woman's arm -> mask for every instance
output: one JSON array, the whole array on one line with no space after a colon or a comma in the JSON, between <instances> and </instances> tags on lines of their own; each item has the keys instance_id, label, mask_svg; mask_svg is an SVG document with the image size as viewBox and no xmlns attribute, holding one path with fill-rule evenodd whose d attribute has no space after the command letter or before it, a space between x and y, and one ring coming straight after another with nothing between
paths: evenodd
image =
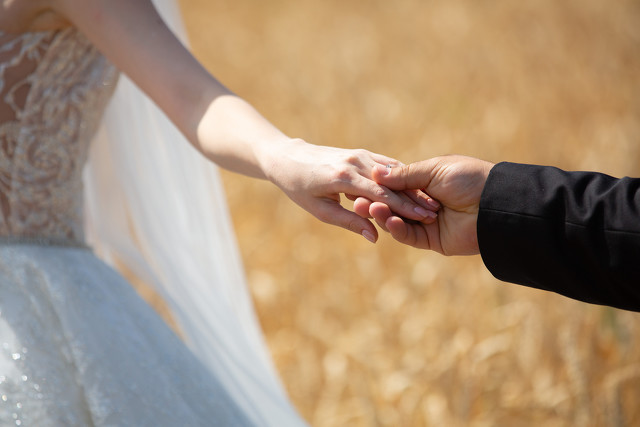
<instances>
[{"instance_id":1,"label":"woman's arm","mask_svg":"<svg viewBox=\"0 0 640 427\"><path fill-rule=\"evenodd\" d=\"M297 203L323 221L349 229L375 241L378 232L370 222L340 206L340 192L351 196L365 196L372 200L386 203L395 211L407 218L421 220L427 216L425 198L418 198L419 204L407 197L400 196L370 180L370 171L375 164L399 164L395 160L363 150L348 150L312 145L301 140L288 138L246 102L233 94L204 69L200 63L188 52L165 25L149 0L50 0L52 9L67 19L90 39L95 46L154 100L197 149L220 166L242 174L271 180Z\"/></svg>"},{"instance_id":2,"label":"woman's arm","mask_svg":"<svg viewBox=\"0 0 640 427\"><path fill-rule=\"evenodd\" d=\"M122 71L130 77L167 115L182 132L199 150L222 166L243 174L264 178L254 154L256 146L286 139L283 134L273 127L246 103L235 96L204 69L201 65L183 46L166 26L149 0L53 0L58 6L58 11L90 39L94 45ZM225 157L233 157L237 164L225 165ZM222 127L218 134L212 133L212 127ZM223 134L223 129L237 128ZM229 134L235 136L230 142ZM238 128L238 121L244 125Z\"/></svg>"}]
</instances>

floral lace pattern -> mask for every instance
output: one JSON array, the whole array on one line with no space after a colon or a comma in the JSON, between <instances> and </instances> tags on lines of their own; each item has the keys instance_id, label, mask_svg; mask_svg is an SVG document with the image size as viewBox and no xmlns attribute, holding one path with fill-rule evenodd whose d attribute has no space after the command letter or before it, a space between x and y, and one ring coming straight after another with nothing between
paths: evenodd
<instances>
[{"instance_id":1,"label":"floral lace pattern","mask_svg":"<svg viewBox=\"0 0 640 427\"><path fill-rule=\"evenodd\" d=\"M88 40L73 28L64 31L28 33L17 35L0 33L0 238L40 239L83 244L84 239L82 209L82 171L89 143L97 127L101 115L117 79L117 71L91 44Z\"/></svg>"}]
</instances>

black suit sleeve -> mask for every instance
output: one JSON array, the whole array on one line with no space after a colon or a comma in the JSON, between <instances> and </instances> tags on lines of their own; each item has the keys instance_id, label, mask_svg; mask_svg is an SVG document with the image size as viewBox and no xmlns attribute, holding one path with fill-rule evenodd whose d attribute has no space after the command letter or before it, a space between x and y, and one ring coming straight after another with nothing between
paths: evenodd
<instances>
[{"instance_id":1,"label":"black suit sleeve","mask_svg":"<svg viewBox=\"0 0 640 427\"><path fill-rule=\"evenodd\" d=\"M479 246L484 263L494 276L501 280L559 293L578 300L640 312L640 179L632 178L619 179L593 172L567 172L551 167L505 163L493 166L482 194L477 226Z\"/></svg>"}]
</instances>

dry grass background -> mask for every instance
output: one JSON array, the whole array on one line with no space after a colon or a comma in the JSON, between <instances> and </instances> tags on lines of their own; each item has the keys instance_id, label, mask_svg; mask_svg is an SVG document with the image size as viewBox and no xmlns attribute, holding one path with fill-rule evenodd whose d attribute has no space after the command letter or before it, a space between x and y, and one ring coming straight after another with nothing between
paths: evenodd
<instances>
[{"instance_id":1,"label":"dry grass background","mask_svg":"<svg viewBox=\"0 0 640 427\"><path fill-rule=\"evenodd\" d=\"M549 164L569 169L595 169L619 176L640 176L640 3L636 0L521 0L517 1L335 0L181 0L195 53L216 76L259 109L286 133L312 142L343 147L364 147L408 162L453 152L487 159ZM267 183L223 174L250 285L271 352L294 404L313 426L530 425L640 425L640 318L638 314L581 304L559 296L498 282L486 271L479 257L453 259L401 246L385 236L374 246L359 237L316 221Z\"/></svg>"}]
</instances>

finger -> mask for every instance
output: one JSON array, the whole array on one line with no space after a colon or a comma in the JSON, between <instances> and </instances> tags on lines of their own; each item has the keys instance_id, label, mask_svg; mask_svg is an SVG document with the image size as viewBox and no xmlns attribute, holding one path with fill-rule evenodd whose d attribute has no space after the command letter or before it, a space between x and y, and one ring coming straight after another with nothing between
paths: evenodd
<instances>
[{"instance_id":1,"label":"finger","mask_svg":"<svg viewBox=\"0 0 640 427\"><path fill-rule=\"evenodd\" d=\"M345 197L349 200L354 201L359 197L354 195L349 194L345 194Z\"/></svg>"},{"instance_id":2,"label":"finger","mask_svg":"<svg viewBox=\"0 0 640 427\"><path fill-rule=\"evenodd\" d=\"M396 216L391 215L385 220L385 225L387 229L394 239L400 242L405 244L409 244L409 228L407 224L400 218Z\"/></svg>"},{"instance_id":3,"label":"finger","mask_svg":"<svg viewBox=\"0 0 640 427\"><path fill-rule=\"evenodd\" d=\"M387 219L386 226L393 238L399 242L407 245L422 249L432 249L427 231L424 227L418 224L409 224L402 219L396 216L392 216Z\"/></svg>"},{"instance_id":4,"label":"finger","mask_svg":"<svg viewBox=\"0 0 640 427\"><path fill-rule=\"evenodd\" d=\"M404 198L389 189L361 176L354 176L351 181L342 181L341 186L335 189L338 191L349 194L357 194L370 200L385 203L395 212L399 215L407 218L420 221L427 217L435 217L434 212L428 210L412 201L410 198Z\"/></svg>"},{"instance_id":5,"label":"finger","mask_svg":"<svg viewBox=\"0 0 640 427\"><path fill-rule=\"evenodd\" d=\"M418 190L406 190L404 191L396 193L399 197L409 203L413 202L424 207L427 211L425 217L419 221L412 219L408 218L404 218L405 222L412 223L422 223L429 224L435 222L437 219L437 209L435 208L433 203L428 203L427 200L433 200L425 195L422 191ZM419 193L423 196L416 195L415 200L407 194L408 192ZM439 206L436 201L435 206Z\"/></svg>"},{"instance_id":6,"label":"finger","mask_svg":"<svg viewBox=\"0 0 640 427\"><path fill-rule=\"evenodd\" d=\"M369 208L372 203L371 201L363 197L359 197L355 199L353 207L356 214L363 218L372 218L369 212Z\"/></svg>"},{"instance_id":7,"label":"finger","mask_svg":"<svg viewBox=\"0 0 640 427\"><path fill-rule=\"evenodd\" d=\"M360 175L370 179L371 177L371 170L376 164L385 165L389 165L392 167L398 167L402 165L402 163L392 158L363 149L355 149L353 150L349 150L348 154L343 160L343 165L347 166L347 168L353 170Z\"/></svg>"},{"instance_id":8,"label":"finger","mask_svg":"<svg viewBox=\"0 0 640 427\"><path fill-rule=\"evenodd\" d=\"M320 201L317 207L313 211L316 217L323 222L338 226L354 232L361 235L374 244L378 238L378 233L374 225L367 219L363 218L355 213L346 209L334 200L329 199L325 199Z\"/></svg>"},{"instance_id":9,"label":"finger","mask_svg":"<svg viewBox=\"0 0 640 427\"><path fill-rule=\"evenodd\" d=\"M431 212L435 213L435 215L430 214L420 221L425 224L431 224L437 221L437 213L441 207L440 203L426 194L421 190L404 190L403 193L413 201L418 204L424 207Z\"/></svg>"},{"instance_id":10,"label":"finger","mask_svg":"<svg viewBox=\"0 0 640 427\"><path fill-rule=\"evenodd\" d=\"M441 206L439 202L429 196L421 190L403 190L402 193L416 203L424 207L431 212L430 214L420 221L425 224L431 224L437 221L437 214Z\"/></svg>"},{"instance_id":11,"label":"finger","mask_svg":"<svg viewBox=\"0 0 640 427\"><path fill-rule=\"evenodd\" d=\"M381 228L385 231L389 231L386 224L388 218L393 217L393 213L387 205L379 202L375 202L370 205L369 209L369 213L374 219L380 228Z\"/></svg>"},{"instance_id":12,"label":"finger","mask_svg":"<svg viewBox=\"0 0 640 427\"><path fill-rule=\"evenodd\" d=\"M421 190L404 190L403 192L413 201L423 207L429 210L438 211L441 206L439 202Z\"/></svg>"},{"instance_id":13,"label":"finger","mask_svg":"<svg viewBox=\"0 0 640 427\"><path fill-rule=\"evenodd\" d=\"M428 189L430 183L437 172L437 168L438 162L436 158L397 167L384 167L380 165L373 166L372 177L377 183L394 190L417 189Z\"/></svg>"},{"instance_id":14,"label":"finger","mask_svg":"<svg viewBox=\"0 0 640 427\"><path fill-rule=\"evenodd\" d=\"M380 164L385 166L389 165L392 167L398 167L403 165L403 163L395 159L379 154L375 153L371 153L371 156L374 161Z\"/></svg>"}]
</instances>

